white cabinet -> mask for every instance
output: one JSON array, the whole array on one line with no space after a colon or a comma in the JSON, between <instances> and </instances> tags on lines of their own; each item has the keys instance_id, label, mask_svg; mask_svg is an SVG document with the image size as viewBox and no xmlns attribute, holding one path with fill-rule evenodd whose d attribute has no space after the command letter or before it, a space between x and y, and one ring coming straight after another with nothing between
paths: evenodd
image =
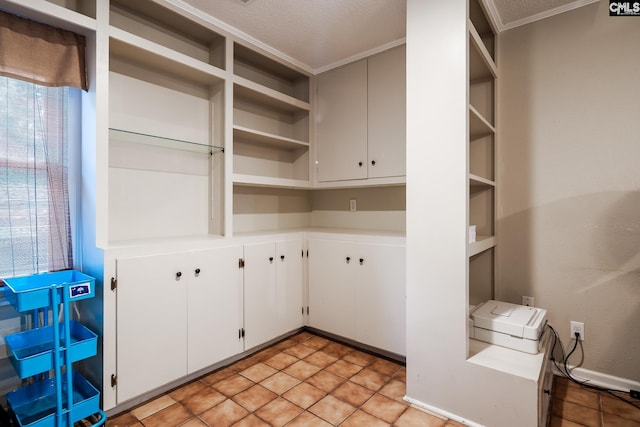
<instances>
[{"instance_id":1,"label":"white cabinet","mask_svg":"<svg viewBox=\"0 0 640 427\"><path fill-rule=\"evenodd\" d=\"M321 74L317 78L317 97L316 132L317 139L316 152L318 182L359 179L367 178L366 152L367 148L367 83L366 79L367 67L367 60L361 60Z\"/></svg>"},{"instance_id":2,"label":"white cabinet","mask_svg":"<svg viewBox=\"0 0 640 427\"><path fill-rule=\"evenodd\" d=\"M244 311L245 349L249 349L303 326L303 239L296 239L249 244L244 245Z\"/></svg>"},{"instance_id":3,"label":"white cabinet","mask_svg":"<svg viewBox=\"0 0 640 427\"><path fill-rule=\"evenodd\" d=\"M399 46L362 60L338 68L319 75L317 79L317 118L316 122L317 142L316 153L318 182L401 176L405 175L405 124L406 110L405 46Z\"/></svg>"},{"instance_id":4,"label":"white cabinet","mask_svg":"<svg viewBox=\"0 0 640 427\"><path fill-rule=\"evenodd\" d=\"M353 267L355 263L352 245L348 242L318 239L309 239L308 243L309 253L308 265L309 283L309 323L312 327L347 338L355 339L355 314L354 305L356 298L356 289L355 285L356 271Z\"/></svg>"},{"instance_id":5,"label":"white cabinet","mask_svg":"<svg viewBox=\"0 0 640 427\"><path fill-rule=\"evenodd\" d=\"M374 178L400 176L406 175L406 52L404 44L368 58L368 98L367 102L368 118L368 178Z\"/></svg>"},{"instance_id":6,"label":"white cabinet","mask_svg":"<svg viewBox=\"0 0 640 427\"><path fill-rule=\"evenodd\" d=\"M198 251L117 259L117 401L123 402L220 361L243 350L238 335L241 319L242 274L238 266L238 259L242 257L242 246L235 246Z\"/></svg>"},{"instance_id":7,"label":"white cabinet","mask_svg":"<svg viewBox=\"0 0 640 427\"><path fill-rule=\"evenodd\" d=\"M405 333L405 250L404 245L371 243L363 243L315 238L310 238L308 243L309 247L309 318L310 326L384 350L402 355L406 354Z\"/></svg>"}]
</instances>

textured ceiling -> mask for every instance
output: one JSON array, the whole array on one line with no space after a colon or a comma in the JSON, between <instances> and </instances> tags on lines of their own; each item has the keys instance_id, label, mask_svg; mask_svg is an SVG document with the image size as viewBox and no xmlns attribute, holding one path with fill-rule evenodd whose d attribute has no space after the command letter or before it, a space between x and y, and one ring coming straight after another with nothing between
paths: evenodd
<instances>
[{"instance_id":1,"label":"textured ceiling","mask_svg":"<svg viewBox=\"0 0 640 427\"><path fill-rule=\"evenodd\" d=\"M327 69L379 47L395 43L404 38L406 31L406 0L181 0L185 3L229 25L280 52L304 67L316 72ZM505 30L591 3L599 0L485 0L488 11L493 17L498 31Z\"/></svg>"},{"instance_id":2,"label":"textured ceiling","mask_svg":"<svg viewBox=\"0 0 640 427\"><path fill-rule=\"evenodd\" d=\"M230 25L280 51L315 70L334 64L358 54L378 47L405 37L406 0L253 0L246 4L239 0L183 0L188 4Z\"/></svg>"}]
</instances>

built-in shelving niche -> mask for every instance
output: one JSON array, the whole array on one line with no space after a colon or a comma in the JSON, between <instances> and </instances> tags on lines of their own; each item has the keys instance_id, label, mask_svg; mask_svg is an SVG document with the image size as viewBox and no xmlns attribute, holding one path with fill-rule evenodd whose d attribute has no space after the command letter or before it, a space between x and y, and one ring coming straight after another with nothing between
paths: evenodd
<instances>
[{"instance_id":1,"label":"built-in shelving niche","mask_svg":"<svg viewBox=\"0 0 640 427\"><path fill-rule=\"evenodd\" d=\"M109 123L110 131L109 154L109 241L115 244L152 239L218 236L223 234L224 190L224 155L223 108L224 81L218 68L170 49L155 50L148 40L131 34L117 28L111 28L109 74Z\"/></svg>"},{"instance_id":2,"label":"built-in shelving niche","mask_svg":"<svg viewBox=\"0 0 640 427\"><path fill-rule=\"evenodd\" d=\"M233 97L234 182L243 185L262 185L278 187L293 187L304 188L309 186L309 133L310 127L309 76L268 56L256 52L238 43L234 43L234 56L233 72L234 76Z\"/></svg>"},{"instance_id":3,"label":"built-in shelving niche","mask_svg":"<svg viewBox=\"0 0 640 427\"><path fill-rule=\"evenodd\" d=\"M187 17L168 9L150 0L111 0L110 25L116 28L156 44L160 47L169 49L198 61L225 70L225 38L203 22L196 21L194 17Z\"/></svg>"},{"instance_id":4,"label":"built-in shelving niche","mask_svg":"<svg viewBox=\"0 0 640 427\"><path fill-rule=\"evenodd\" d=\"M96 0L46 0L49 2L75 12L94 19L96 18Z\"/></svg>"},{"instance_id":5,"label":"built-in shelving niche","mask_svg":"<svg viewBox=\"0 0 640 427\"><path fill-rule=\"evenodd\" d=\"M494 248L490 248L475 255L469 258L469 305L477 305L494 297Z\"/></svg>"}]
</instances>

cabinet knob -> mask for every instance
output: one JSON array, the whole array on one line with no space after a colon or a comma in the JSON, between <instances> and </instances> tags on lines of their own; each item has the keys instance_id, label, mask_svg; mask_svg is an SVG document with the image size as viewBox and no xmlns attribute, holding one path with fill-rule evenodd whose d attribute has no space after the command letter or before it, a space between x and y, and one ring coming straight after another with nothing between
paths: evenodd
<instances>
[{"instance_id":1,"label":"cabinet knob","mask_svg":"<svg viewBox=\"0 0 640 427\"><path fill-rule=\"evenodd\" d=\"M285 258L285 257L286 256L282 255L280 257L283 262Z\"/></svg>"},{"instance_id":2,"label":"cabinet knob","mask_svg":"<svg viewBox=\"0 0 640 427\"><path fill-rule=\"evenodd\" d=\"M195 270L195 274L197 275L200 274L201 271L200 268L196 268Z\"/></svg>"},{"instance_id":3,"label":"cabinet knob","mask_svg":"<svg viewBox=\"0 0 640 427\"><path fill-rule=\"evenodd\" d=\"M361 161L359 162L358 163L359 167L362 167L363 166L363 162Z\"/></svg>"},{"instance_id":4,"label":"cabinet knob","mask_svg":"<svg viewBox=\"0 0 640 427\"><path fill-rule=\"evenodd\" d=\"M350 257L346 257L346 262L349 263L350 261Z\"/></svg>"},{"instance_id":5,"label":"cabinet knob","mask_svg":"<svg viewBox=\"0 0 640 427\"><path fill-rule=\"evenodd\" d=\"M550 394L550 390L548 389L544 389L544 394L550 395L548 394Z\"/></svg>"},{"instance_id":6,"label":"cabinet knob","mask_svg":"<svg viewBox=\"0 0 640 427\"><path fill-rule=\"evenodd\" d=\"M376 162L377 161L373 160L372 159L371 164L375 166Z\"/></svg>"},{"instance_id":7,"label":"cabinet knob","mask_svg":"<svg viewBox=\"0 0 640 427\"><path fill-rule=\"evenodd\" d=\"M359 261L360 265L363 265L364 263L364 258L360 258Z\"/></svg>"},{"instance_id":8,"label":"cabinet knob","mask_svg":"<svg viewBox=\"0 0 640 427\"><path fill-rule=\"evenodd\" d=\"M183 274L179 271L177 272L176 273L176 278L179 279L182 275Z\"/></svg>"},{"instance_id":9,"label":"cabinet knob","mask_svg":"<svg viewBox=\"0 0 640 427\"><path fill-rule=\"evenodd\" d=\"M274 258L273 257L269 257L269 261L272 263Z\"/></svg>"}]
</instances>

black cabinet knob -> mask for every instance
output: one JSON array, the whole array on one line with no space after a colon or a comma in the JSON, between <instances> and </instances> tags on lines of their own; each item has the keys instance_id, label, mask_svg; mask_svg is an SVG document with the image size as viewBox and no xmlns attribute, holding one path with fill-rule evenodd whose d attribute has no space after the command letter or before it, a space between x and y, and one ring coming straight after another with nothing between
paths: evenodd
<instances>
[{"instance_id":1,"label":"black cabinet knob","mask_svg":"<svg viewBox=\"0 0 640 427\"><path fill-rule=\"evenodd\" d=\"M269 257L269 261L272 262L273 262L274 257L273 259L273 257Z\"/></svg>"},{"instance_id":2,"label":"black cabinet knob","mask_svg":"<svg viewBox=\"0 0 640 427\"><path fill-rule=\"evenodd\" d=\"M350 261L350 257L346 257L346 262L349 263Z\"/></svg>"},{"instance_id":3,"label":"black cabinet knob","mask_svg":"<svg viewBox=\"0 0 640 427\"><path fill-rule=\"evenodd\" d=\"M360 265L363 265L364 261L364 258L360 258L359 261Z\"/></svg>"},{"instance_id":4,"label":"black cabinet knob","mask_svg":"<svg viewBox=\"0 0 640 427\"><path fill-rule=\"evenodd\" d=\"M376 162L377 161L373 160L372 159L371 164L375 166Z\"/></svg>"},{"instance_id":5,"label":"black cabinet knob","mask_svg":"<svg viewBox=\"0 0 640 427\"><path fill-rule=\"evenodd\" d=\"M285 257L286 256L282 255L280 257L283 262L285 258Z\"/></svg>"},{"instance_id":6,"label":"black cabinet knob","mask_svg":"<svg viewBox=\"0 0 640 427\"><path fill-rule=\"evenodd\" d=\"M544 394L548 394L549 395L550 394L550 390L548 389L544 389Z\"/></svg>"},{"instance_id":7,"label":"black cabinet knob","mask_svg":"<svg viewBox=\"0 0 640 427\"><path fill-rule=\"evenodd\" d=\"M358 163L359 167L362 167L363 166L363 162L361 161L359 162Z\"/></svg>"},{"instance_id":8,"label":"black cabinet knob","mask_svg":"<svg viewBox=\"0 0 640 427\"><path fill-rule=\"evenodd\" d=\"M196 268L195 270L195 274L200 274L201 271L200 268Z\"/></svg>"},{"instance_id":9,"label":"black cabinet knob","mask_svg":"<svg viewBox=\"0 0 640 427\"><path fill-rule=\"evenodd\" d=\"M182 274L179 270L176 274L176 278L180 278L182 275Z\"/></svg>"}]
</instances>

